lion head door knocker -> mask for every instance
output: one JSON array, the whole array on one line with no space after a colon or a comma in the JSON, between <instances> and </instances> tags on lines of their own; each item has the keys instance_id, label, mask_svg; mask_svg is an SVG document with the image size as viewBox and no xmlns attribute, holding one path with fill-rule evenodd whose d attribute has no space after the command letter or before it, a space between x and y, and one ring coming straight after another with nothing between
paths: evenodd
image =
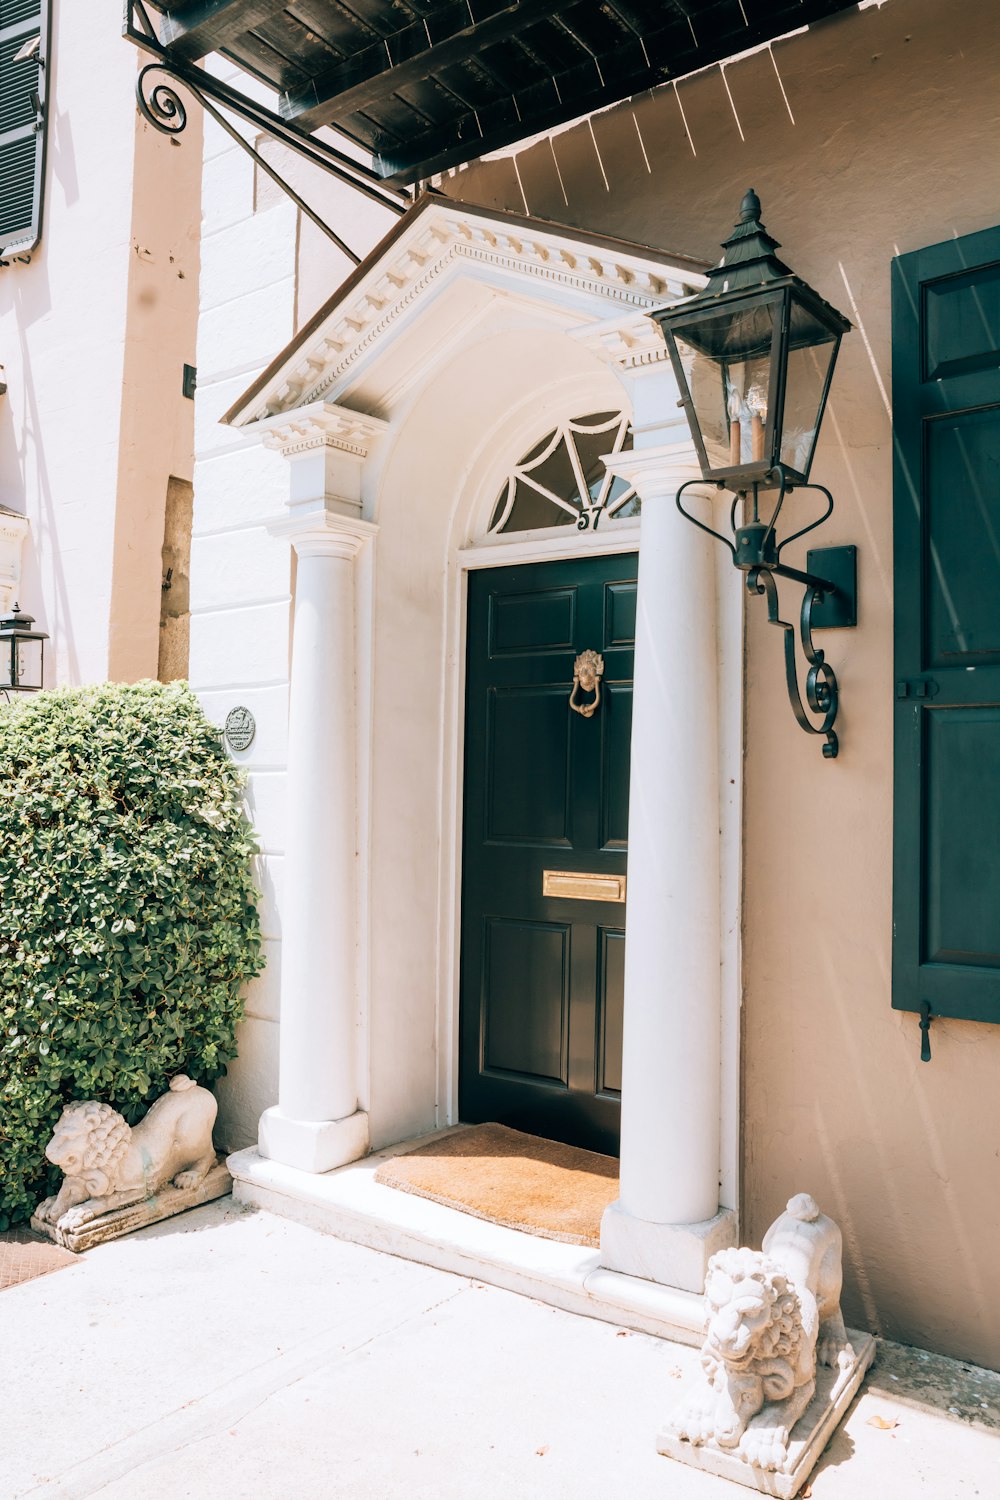
<instances>
[{"instance_id":1,"label":"lion head door knocker","mask_svg":"<svg viewBox=\"0 0 1000 1500\"><path fill-rule=\"evenodd\" d=\"M587 649L577 657L574 664L573 684L569 700L570 707L584 717L590 718L597 712L601 699L601 681L605 668L603 657L595 651ZM586 703L578 703L576 694L580 691L594 694L593 701Z\"/></svg>"}]
</instances>

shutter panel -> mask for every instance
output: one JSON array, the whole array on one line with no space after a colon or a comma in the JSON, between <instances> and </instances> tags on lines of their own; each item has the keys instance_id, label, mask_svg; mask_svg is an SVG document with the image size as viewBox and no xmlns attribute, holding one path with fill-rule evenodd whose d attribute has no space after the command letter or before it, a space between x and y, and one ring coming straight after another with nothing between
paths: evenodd
<instances>
[{"instance_id":1,"label":"shutter panel","mask_svg":"<svg viewBox=\"0 0 1000 1500\"><path fill-rule=\"evenodd\" d=\"M50 29L50 0L0 0L0 262L28 254L37 245L41 232L46 130L45 117L46 67ZM28 58L15 62L16 55L35 37L40 37L39 45Z\"/></svg>"},{"instance_id":2,"label":"shutter panel","mask_svg":"<svg viewBox=\"0 0 1000 1500\"><path fill-rule=\"evenodd\" d=\"M895 718L893 1007L916 1012L927 1001L932 1014L1000 1023L1000 227L900 257L893 264L893 353L895 585Z\"/></svg>"}]
</instances>

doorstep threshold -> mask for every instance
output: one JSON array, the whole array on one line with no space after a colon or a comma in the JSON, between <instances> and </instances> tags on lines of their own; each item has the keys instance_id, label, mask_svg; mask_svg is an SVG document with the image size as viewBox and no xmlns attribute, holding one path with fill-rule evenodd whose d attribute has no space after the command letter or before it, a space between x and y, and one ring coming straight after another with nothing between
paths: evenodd
<instances>
[{"instance_id":1,"label":"doorstep threshold","mask_svg":"<svg viewBox=\"0 0 1000 1500\"><path fill-rule=\"evenodd\" d=\"M381 1164L407 1150L451 1134L458 1126L375 1152L366 1158L322 1174L312 1174L262 1157L254 1147L228 1156L235 1201L272 1212L342 1239L525 1295L556 1307L690 1345L702 1343L704 1320L702 1296L604 1268L596 1248L554 1241L486 1221L464 1212L374 1181Z\"/></svg>"}]
</instances>

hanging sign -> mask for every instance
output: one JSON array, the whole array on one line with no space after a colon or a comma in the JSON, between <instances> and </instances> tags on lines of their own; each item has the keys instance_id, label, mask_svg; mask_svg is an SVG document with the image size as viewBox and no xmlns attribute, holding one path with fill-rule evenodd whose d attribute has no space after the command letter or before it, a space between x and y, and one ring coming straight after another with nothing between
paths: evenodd
<instances>
[{"instance_id":1,"label":"hanging sign","mask_svg":"<svg viewBox=\"0 0 1000 1500\"><path fill-rule=\"evenodd\" d=\"M256 726L254 717L250 710L243 706L237 706L230 710L225 721L225 736L232 750L239 752L248 749L255 736Z\"/></svg>"}]
</instances>

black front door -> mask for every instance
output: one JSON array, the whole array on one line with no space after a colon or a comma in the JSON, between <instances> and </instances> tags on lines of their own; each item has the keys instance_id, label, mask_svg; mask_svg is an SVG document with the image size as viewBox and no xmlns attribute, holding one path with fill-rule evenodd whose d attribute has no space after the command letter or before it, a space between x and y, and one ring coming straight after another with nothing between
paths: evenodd
<instances>
[{"instance_id":1,"label":"black front door","mask_svg":"<svg viewBox=\"0 0 1000 1500\"><path fill-rule=\"evenodd\" d=\"M626 862L636 575L636 555L491 569L471 574L469 587L463 871L460 1115L467 1122L495 1120L545 1136L617 1155L619 1138L625 906L622 900ZM570 707L575 659L589 649L605 661L598 706L588 717ZM594 694L579 692L577 702L589 706Z\"/></svg>"}]
</instances>

